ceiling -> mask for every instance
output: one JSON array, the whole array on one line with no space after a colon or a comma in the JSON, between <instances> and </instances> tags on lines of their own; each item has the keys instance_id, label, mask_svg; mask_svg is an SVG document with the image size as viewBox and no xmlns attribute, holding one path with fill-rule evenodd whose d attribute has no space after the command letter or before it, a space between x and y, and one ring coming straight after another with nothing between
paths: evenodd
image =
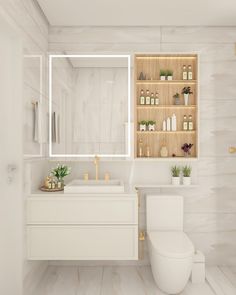
<instances>
[{"instance_id":1,"label":"ceiling","mask_svg":"<svg viewBox=\"0 0 236 295\"><path fill-rule=\"evenodd\" d=\"M236 26L236 0L173 0L83 0L37 0L41 8L49 22L51 26L160 26L158 25L167 26Z\"/></svg>"}]
</instances>

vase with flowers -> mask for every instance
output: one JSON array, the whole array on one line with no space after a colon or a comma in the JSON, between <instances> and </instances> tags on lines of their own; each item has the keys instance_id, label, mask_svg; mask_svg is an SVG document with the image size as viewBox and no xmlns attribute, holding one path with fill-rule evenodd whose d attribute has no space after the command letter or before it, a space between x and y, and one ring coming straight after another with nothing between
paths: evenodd
<instances>
[{"instance_id":1,"label":"vase with flowers","mask_svg":"<svg viewBox=\"0 0 236 295\"><path fill-rule=\"evenodd\" d=\"M188 145L188 143L184 143L181 148L183 150L185 158L186 157L192 156L191 155L191 149L193 145L194 144L189 143Z\"/></svg>"},{"instance_id":2,"label":"vase with flowers","mask_svg":"<svg viewBox=\"0 0 236 295\"><path fill-rule=\"evenodd\" d=\"M57 188L59 189L64 187L64 177L70 174L71 170L71 168L65 165L62 165L58 164L56 168L52 169L51 174L52 172L52 174L57 180Z\"/></svg>"},{"instance_id":3,"label":"vase with flowers","mask_svg":"<svg viewBox=\"0 0 236 295\"><path fill-rule=\"evenodd\" d=\"M189 87L185 87L182 89L182 93L184 96L184 104L186 107L189 103L189 95L194 93L191 91L191 87L187 86Z\"/></svg>"}]
</instances>

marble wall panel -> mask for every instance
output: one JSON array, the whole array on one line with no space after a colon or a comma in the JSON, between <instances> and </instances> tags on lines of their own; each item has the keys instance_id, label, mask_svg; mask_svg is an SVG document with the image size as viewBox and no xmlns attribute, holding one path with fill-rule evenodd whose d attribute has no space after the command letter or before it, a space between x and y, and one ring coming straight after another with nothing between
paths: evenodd
<instances>
[{"instance_id":1,"label":"marble wall panel","mask_svg":"<svg viewBox=\"0 0 236 295\"><path fill-rule=\"evenodd\" d=\"M200 153L199 161L190 163L193 169L193 181L200 184L197 188L179 189L145 190L141 192L142 197L140 212L140 227L145 228L146 211L145 206L145 195L149 193L170 193L183 194L185 201L185 228L197 248L203 251L209 264L236 264L236 223L235 219L236 207L236 194L235 179L236 175L235 156L228 153L228 147L236 144L236 74L236 61L235 50L236 28L232 27L165 27L137 28L133 31L129 28L62 28L50 28L49 46L50 50L89 53L95 52L102 53L114 53L119 52L133 54L137 52L197 52L199 56L199 66L200 90L199 94L200 110L200 127L199 131ZM134 183L170 183L170 167L175 164L186 164L173 161L168 162L151 162L132 161L125 164L127 173L125 177ZM112 170L115 176L119 177L122 172L122 163L117 166L114 162L107 165L108 169Z\"/></svg>"}]
</instances>

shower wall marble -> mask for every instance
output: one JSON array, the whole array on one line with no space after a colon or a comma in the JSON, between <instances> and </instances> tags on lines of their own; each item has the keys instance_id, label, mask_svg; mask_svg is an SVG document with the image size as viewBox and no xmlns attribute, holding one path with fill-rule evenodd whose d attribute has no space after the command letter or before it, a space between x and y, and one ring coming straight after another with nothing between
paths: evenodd
<instances>
[{"instance_id":1,"label":"shower wall marble","mask_svg":"<svg viewBox=\"0 0 236 295\"><path fill-rule=\"evenodd\" d=\"M194 169L197 170L199 187L195 189L180 190L174 191L185 196L185 209L184 228L194 242L197 248L202 250L206 254L207 264L221 264L236 265L236 187L235 183L236 171L236 156L228 154L228 147L236 144L236 60L235 51L236 27L125 27L121 28L111 27L99 27L95 28L87 27L67 28L51 27L49 31L49 50L59 52L66 51L72 53L117 53L132 54L136 52L199 52L200 62L199 74L200 78L200 157L198 162L193 162ZM159 175L169 177L168 165L158 162L143 162L135 161L132 165L133 182L143 182L145 174L155 175L158 183ZM142 190L141 227L145 227L145 195L148 191ZM172 189L164 192L174 193ZM110 167L115 164L110 163Z\"/></svg>"},{"instance_id":2,"label":"shower wall marble","mask_svg":"<svg viewBox=\"0 0 236 295\"><path fill-rule=\"evenodd\" d=\"M74 69L74 84L73 107L73 111L72 115L73 119L72 126L73 133L72 138L72 154L125 154L125 129L128 115L127 112L127 104L128 100L127 95L127 68L82 68Z\"/></svg>"},{"instance_id":3,"label":"shower wall marble","mask_svg":"<svg viewBox=\"0 0 236 295\"><path fill-rule=\"evenodd\" d=\"M9 0L5 1L1 1L0 8L0 12L13 26L19 33L22 39L23 51L23 79L24 83L23 88L23 100L22 104L24 109L24 120L23 124L24 132L24 153L26 157L38 156L42 157L44 155L46 143L39 144L33 140L33 129L34 125L33 114L33 106L32 102L39 101L42 103L42 113L46 114L45 110L47 102L46 79L46 68L48 44L48 24L35 2L31 0ZM26 245L24 245L23 269L24 277L24 287L30 294L39 281L47 266L47 263L35 262L28 262L26 259ZM27 183L25 183L25 197L27 192ZM26 168L25 170L26 176L28 171ZM19 94L19 99L21 98L21 94ZM25 161L25 169L27 166ZM25 198L21 201L24 202Z\"/></svg>"}]
</instances>

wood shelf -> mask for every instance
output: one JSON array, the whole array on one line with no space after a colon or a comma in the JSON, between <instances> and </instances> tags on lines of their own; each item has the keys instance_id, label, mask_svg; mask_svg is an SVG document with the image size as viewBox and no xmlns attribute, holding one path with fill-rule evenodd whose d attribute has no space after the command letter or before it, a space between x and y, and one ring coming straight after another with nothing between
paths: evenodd
<instances>
[{"instance_id":1,"label":"wood shelf","mask_svg":"<svg viewBox=\"0 0 236 295\"><path fill-rule=\"evenodd\" d=\"M136 80L136 84L143 84L141 85L150 84L185 84L192 85L190 84L195 84L198 82L195 80Z\"/></svg>"},{"instance_id":2,"label":"wood shelf","mask_svg":"<svg viewBox=\"0 0 236 295\"><path fill-rule=\"evenodd\" d=\"M197 57L197 55L193 54L185 54L181 55L177 54L164 54L166 55L161 54L157 55L158 54L137 54L136 57L137 60L144 60L148 61L153 60L195 60Z\"/></svg>"},{"instance_id":3,"label":"wood shelf","mask_svg":"<svg viewBox=\"0 0 236 295\"><path fill-rule=\"evenodd\" d=\"M134 154L137 160L143 159L144 161L155 160L185 161L186 158L180 156L184 153L181 148L184 143L192 143L191 156L190 160L196 160L198 156L198 66L198 55L189 53L177 54L179 53L167 54L162 53L158 54L153 53L149 54L135 54L134 65L135 70L134 77L134 91L135 97L134 101L135 105L134 134L135 137ZM148 89L150 94L158 92L160 103L159 105L140 105L140 95L142 89L145 93ZM189 105L184 105L184 96L180 94L180 105L174 105L174 94L178 93L182 93L182 88L190 85L192 93L189 98ZM174 113L177 120L177 131L161 131L164 119L171 118ZM148 121L156 121L156 131L139 131L139 122L143 120ZM183 131L183 118L185 114L188 118L192 115L193 126L194 130L190 131ZM183 80L182 75L183 65L192 67L193 80ZM160 80L159 77L160 70L173 70L173 80ZM150 158L138 158L140 140L142 143L143 153L145 156L148 148L150 154ZM159 157L162 146L166 146L168 151L168 158L163 158ZM147 77L147 80L138 80L141 72ZM172 157L172 154L178 155L178 157Z\"/></svg>"},{"instance_id":4,"label":"wood shelf","mask_svg":"<svg viewBox=\"0 0 236 295\"><path fill-rule=\"evenodd\" d=\"M183 105L137 105L137 109L190 109L195 108L198 106L196 105L189 105L187 106Z\"/></svg>"},{"instance_id":5,"label":"wood shelf","mask_svg":"<svg viewBox=\"0 0 236 295\"><path fill-rule=\"evenodd\" d=\"M159 134L182 134L186 135L189 134L196 133L196 130L188 131L139 131L138 129L137 134L145 134L143 135L150 134L154 134L152 135Z\"/></svg>"}]
</instances>

